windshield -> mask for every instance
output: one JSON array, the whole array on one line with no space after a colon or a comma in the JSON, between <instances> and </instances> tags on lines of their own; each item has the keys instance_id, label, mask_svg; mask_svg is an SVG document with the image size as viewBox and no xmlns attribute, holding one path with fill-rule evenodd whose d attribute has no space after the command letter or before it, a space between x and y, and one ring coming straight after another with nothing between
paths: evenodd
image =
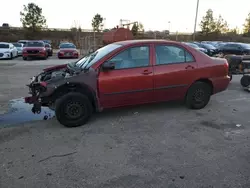
<instances>
[{"instance_id":1,"label":"windshield","mask_svg":"<svg viewBox=\"0 0 250 188\"><path fill-rule=\"evenodd\" d=\"M45 46L43 42L27 42L25 45L25 47L44 47Z\"/></svg>"},{"instance_id":2,"label":"windshield","mask_svg":"<svg viewBox=\"0 0 250 188\"><path fill-rule=\"evenodd\" d=\"M250 49L250 45L249 44L241 43L241 46L244 48Z\"/></svg>"},{"instance_id":3,"label":"windshield","mask_svg":"<svg viewBox=\"0 0 250 188\"><path fill-rule=\"evenodd\" d=\"M185 43L188 45L194 48L199 48L199 46L195 44L191 43Z\"/></svg>"},{"instance_id":4,"label":"windshield","mask_svg":"<svg viewBox=\"0 0 250 188\"><path fill-rule=\"evenodd\" d=\"M202 44L208 49L216 49L213 45L209 44Z\"/></svg>"},{"instance_id":5,"label":"windshield","mask_svg":"<svg viewBox=\"0 0 250 188\"><path fill-rule=\"evenodd\" d=\"M18 41L18 43L26 44L28 42L26 41L20 41L22 40Z\"/></svg>"},{"instance_id":6,"label":"windshield","mask_svg":"<svg viewBox=\"0 0 250 188\"><path fill-rule=\"evenodd\" d=\"M9 48L9 44L0 44L0 48L7 48L8 49Z\"/></svg>"},{"instance_id":7,"label":"windshield","mask_svg":"<svg viewBox=\"0 0 250 188\"><path fill-rule=\"evenodd\" d=\"M110 53L111 52L121 47L123 45L117 44L110 44L108 45L103 47L88 55L79 60L76 64L76 66L80 67L84 69L87 69L99 60Z\"/></svg>"},{"instance_id":8,"label":"windshield","mask_svg":"<svg viewBox=\"0 0 250 188\"><path fill-rule=\"evenodd\" d=\"M60 44L59 48L61 49L62 48L76 48L76 46L74 44L70 43L62 43L64 44Z\"/></svg>"},{"instance_id":9,"label":"windshield","mask_svg":"<svg viewBox=\"0 0 250 188\"><path fill-rule=\"evenodd\" d=\"M22 47L22 44L20 43L11 43L16 47Z\"/></svg>"}]
</instances>

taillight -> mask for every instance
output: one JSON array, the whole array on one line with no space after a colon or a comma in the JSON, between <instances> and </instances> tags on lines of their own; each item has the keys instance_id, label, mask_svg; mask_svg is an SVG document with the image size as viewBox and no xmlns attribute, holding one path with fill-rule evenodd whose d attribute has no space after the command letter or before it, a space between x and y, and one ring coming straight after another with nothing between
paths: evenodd
<instances>
[{"instance_id":1,"label":"taillight","mask_svg":"<svg viewBox=\"0 0 250 188\"><path fill-rule=\"evenodd\" d=\"M226 59L226 63L225 61L224 66L226 71L226 75L228 75L229 71L229 65Z\"/></svg>"}]
</instances>

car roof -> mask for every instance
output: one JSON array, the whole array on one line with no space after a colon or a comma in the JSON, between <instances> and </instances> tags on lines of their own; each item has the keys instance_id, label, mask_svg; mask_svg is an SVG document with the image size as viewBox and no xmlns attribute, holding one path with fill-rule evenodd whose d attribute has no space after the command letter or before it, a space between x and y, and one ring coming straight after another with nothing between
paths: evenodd
<instances>
[{"instance_id":1,"label":"car roof","mask_svg":"<svg viewBox=\"0 0 250 188\"><path fill-rule=\"evenodd\" d=\"M9 44L11 43L4 42L0 42L0 44Z\"/></svg>"},{"instance_id":2,"label":"car roof","mask_svg":"<svg viewBox=\"0 0 250 188\"><path fill-rule=\"evenodd\" d=\"M173 41L169 40L155 39L143 39L141 40L130 40L115 42L115 44L125 45L138 44L154 43L167 43L174 44L172 43L180 44L180 42Z\"/></svg>"}]
</instances>

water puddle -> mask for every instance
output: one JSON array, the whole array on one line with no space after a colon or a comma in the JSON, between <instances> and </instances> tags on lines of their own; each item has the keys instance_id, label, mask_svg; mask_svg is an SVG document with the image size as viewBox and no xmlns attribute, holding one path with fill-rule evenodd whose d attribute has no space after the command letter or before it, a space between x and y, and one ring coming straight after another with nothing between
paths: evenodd
<instances>
[{"instance_id":1,"label":"water puddle","mask_svg":"<svg viewBox=\"0 0 250 188\"><path fill-rule=\"evenodd\" d=\"M10 107L9 111L5 114L0 115L0 126L12 125L15 124L21 123L38 120L44 120L51 119L53 116L54 118L54 111L53 111L46 107L42 107L42 110L40 114L33 114L31 111L32 105L24 103L24 99L22 98L18 99L14 99L10 101Z\"/></svg>"}]
</instances>

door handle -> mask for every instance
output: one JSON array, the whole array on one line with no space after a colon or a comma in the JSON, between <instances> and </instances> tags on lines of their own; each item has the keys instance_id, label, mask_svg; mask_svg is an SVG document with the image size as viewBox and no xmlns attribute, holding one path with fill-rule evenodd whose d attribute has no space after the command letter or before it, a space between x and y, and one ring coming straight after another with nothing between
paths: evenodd
<instances>
[{"instance_id":1,"label":"door handle","mask_svg":"<svg viewBox=\"0 0 250 188\"><path fill-rule=\"evenodd\" d=\"M189 65L184 68L186 69L194 69L194 67L190 65Z\"/></svg>"},{"instance_id":2,"label":"door handle","mask_svg":"<svg viewBox=\"0 0 250 188\"><path fill-rule=\"evenodd\" d=\"M152 73L152 71L146 70L145 70L141 73L144 75L148 75Z\"/></svg>"}]
</instances>

